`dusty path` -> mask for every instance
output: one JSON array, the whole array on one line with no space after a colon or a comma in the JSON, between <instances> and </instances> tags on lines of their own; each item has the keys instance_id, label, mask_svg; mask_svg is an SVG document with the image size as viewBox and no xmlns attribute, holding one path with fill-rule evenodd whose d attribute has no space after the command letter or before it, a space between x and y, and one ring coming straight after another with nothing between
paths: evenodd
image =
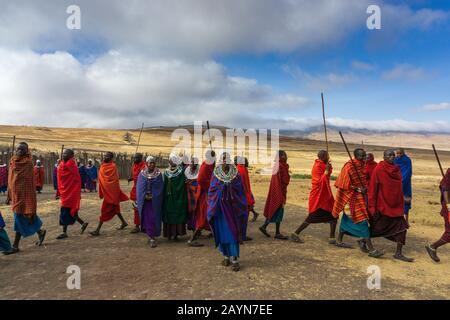
<instances>
[{"instance_id":1,"label":"dusty path","mask_svg":"<svg viewBox=\"0 0 450 320\"><path fill-rule=\"evenodd\" d=\"M150 249L145 235L131 235L128 230L118 231L114 229L118 222L114 220L104 226L103 235L97 238L78 234L79 226L70 228L70 238L65 240L54 240L61 230L58 224L58 203L52 199L52 193L39 195L40 212L48 231L47 240L44 247L34 247L34 239L27 238L21 245L22 252L12 256L0 256L0 299L232 299L412 299L447 299L450 291L450 248L443 248L440 253L442 264L433 264L424 251L424 244L443 233L441 228L412 225L408 238L406 253L416 258L416 262L411 265L392 260L394 244L384 239L376 239L376 244L386 252L385 258L377 260L367 257L356 249L352 250L339 249L327 244L328 225L314 225L304 233L305 244L298 244L265 238L257 229L263 218L256 223L249 223L249 234L255 239L242 246L241 253L242 271L236 274L221 265L221 257L213 245L212 239L201 239L207 245L202 248L188 248L183 240L173 244L161 239L159 248ZM305 207L288 202L283 229L286 234L291 231L304 219L306 212ZM82 217L89 220L91 230L95 227L100 203L95 194L83 194ZM73 263L81 268L81 290L67 290L66 285L66 268ZM375 264L381 268L382 275L381 290L367 290L367 267ZM13 234L10 209L2 205L1 209L7 223L10 238ZM122 206L128 221L132 222L130 203ZM258 197L257 208L261 213L265 198Z\"/></svg>"}]
</instances>

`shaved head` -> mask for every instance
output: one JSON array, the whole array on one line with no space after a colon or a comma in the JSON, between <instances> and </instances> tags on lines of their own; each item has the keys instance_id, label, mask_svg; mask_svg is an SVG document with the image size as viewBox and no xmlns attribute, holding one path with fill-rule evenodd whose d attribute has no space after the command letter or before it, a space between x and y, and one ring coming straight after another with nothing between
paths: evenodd
<instances>
[{"instance_id":1,"label":"shaved head","mask_svg":"<svg viewBox=\"0 0 450 320\"><path fill-rule=\"evenodd\" d=\"M386 150L385 150L383 155L384 161L391 163L393 163L394 160L396 155L395 154L395 150L393 149L388 149Z\"/></svg>"},{"instance_id":2,"label":"shaved head","mask_svg":"<svg viewBox=\"0 0 450 320\"><path fill-rule=\"evenodd\" d=\"M364 149L360 148L356 148L354 151L354 156L357 160L364 161L366 158L366 153Z\"/></svg>"}]
</instances>

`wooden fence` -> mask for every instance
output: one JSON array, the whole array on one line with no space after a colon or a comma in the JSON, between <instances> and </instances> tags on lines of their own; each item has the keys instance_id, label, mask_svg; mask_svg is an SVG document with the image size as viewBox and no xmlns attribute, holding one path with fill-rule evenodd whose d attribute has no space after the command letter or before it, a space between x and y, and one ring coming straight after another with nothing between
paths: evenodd
<instances>
[{"instance_id":1,"label":"wooden fence","mask_svg":"<svg viewBox=\"0 0 450 320\"><path fill-rule=\"evenodd\" d=\"M39 159L44 167L45 176L44 183L47 184L52 184L52 175L54 167L60 157L60 151L56 152L43 152L32 150L33 164ZM117 166L119 173L120 179L128 179L132 175L133 155L125 153L116 153L114 160ZM82 163L86 165L89 159L92 159L97 167L99 168L105 152L95 152L76 149L75 152L75 158L79 160ZM152 154L156 159L156 165L161 168L164 168L168 166L168 154L160 153L156 155ZM0 147L0 160L4 163L8 164L11 156L11 147ZM150 154L144 153L144 160Z\"/></svg>"}]
</instances>

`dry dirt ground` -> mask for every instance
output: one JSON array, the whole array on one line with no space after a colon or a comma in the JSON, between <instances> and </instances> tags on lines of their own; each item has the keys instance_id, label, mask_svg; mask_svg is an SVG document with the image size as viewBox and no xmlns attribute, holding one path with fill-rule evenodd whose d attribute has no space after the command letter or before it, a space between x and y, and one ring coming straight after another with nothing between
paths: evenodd
<instances>
[{"instance_id":1,"label":"dry dirt ground","mask_svg":"<svg viewBox=\"0 0 450 320\"><path fill-rule=\"evenodd\" d=\"M375 244L387 253L382 259L369 258L356 249L339 249L327 244L329 225L314 225L304 232L305 245L263 237L257 229L263 218L249 225L249 235L255 239L241 247L241 272L235 273L221 265L221 256L214 247L212 239L202 238L205 248L189 248L184 239L177 243L161 240L157 249L151 249L144 234L134 235L129 233L129 228L122 231L115 230L119 220L114 220L104 225L101 236L95 239L87 234L78 235L79 227L74 225L69 231L70 238L63 240L55 240L60 231L58 224L58 202L52 199L53 192L48 185L45 194L39 195L39 211L48 232L44 247L35 247L35 237L26 238L21 244L22 251L18 255L0 256L0 299L7 299L344 299L448 299L450 284L450 248L443 248L440 252L442 261L439 265L430 261L423 248L427 242L440 236L443 227L424 225L413 221L408 237L406 253L417 259L412 265L392 260L394 244L384 239L376 239ZM290 186L288 204L282 231L289 234L304 219L309 180L294 179ZM88 231L95 227L101 203L95 194L83 194L81 217L91 222ZM268 186L268 177L254 176L253 186L257 199L257 211L261 212ZM66 283L68 276L66 270L71 264L81 267L81 290L67 290ZM372 265L380 266L381 273L381 290L368 290L367 285L367 268ZM11 211L4 205L1 209L6 220L8 233L12 236ZM133 222L130 203L123 203L122 209L128 221ZM123 181L123 190L129 190L129 186ZM354 244L354 239L346 239Z\"/></svg>"}]
</instances>

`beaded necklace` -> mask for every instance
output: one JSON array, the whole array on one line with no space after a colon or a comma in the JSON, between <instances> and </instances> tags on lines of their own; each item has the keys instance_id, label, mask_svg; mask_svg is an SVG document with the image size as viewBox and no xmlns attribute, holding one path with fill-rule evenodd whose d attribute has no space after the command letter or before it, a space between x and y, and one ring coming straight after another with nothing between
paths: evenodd
<instances>
[{"instance_id":1,"label":"beaded necklace","mask_svg":"<svg viewBox=\"0 0 450 320\"><path fill-rule=\"evenodd\" d=\"M235 179L238 173L237 167L232 164L230 164L228 173L224 172L222 168L222 165L218 165L214 170L214 175L221 181L225 183L229 183L234 179Z\"/></svg>"}]
</instances>

